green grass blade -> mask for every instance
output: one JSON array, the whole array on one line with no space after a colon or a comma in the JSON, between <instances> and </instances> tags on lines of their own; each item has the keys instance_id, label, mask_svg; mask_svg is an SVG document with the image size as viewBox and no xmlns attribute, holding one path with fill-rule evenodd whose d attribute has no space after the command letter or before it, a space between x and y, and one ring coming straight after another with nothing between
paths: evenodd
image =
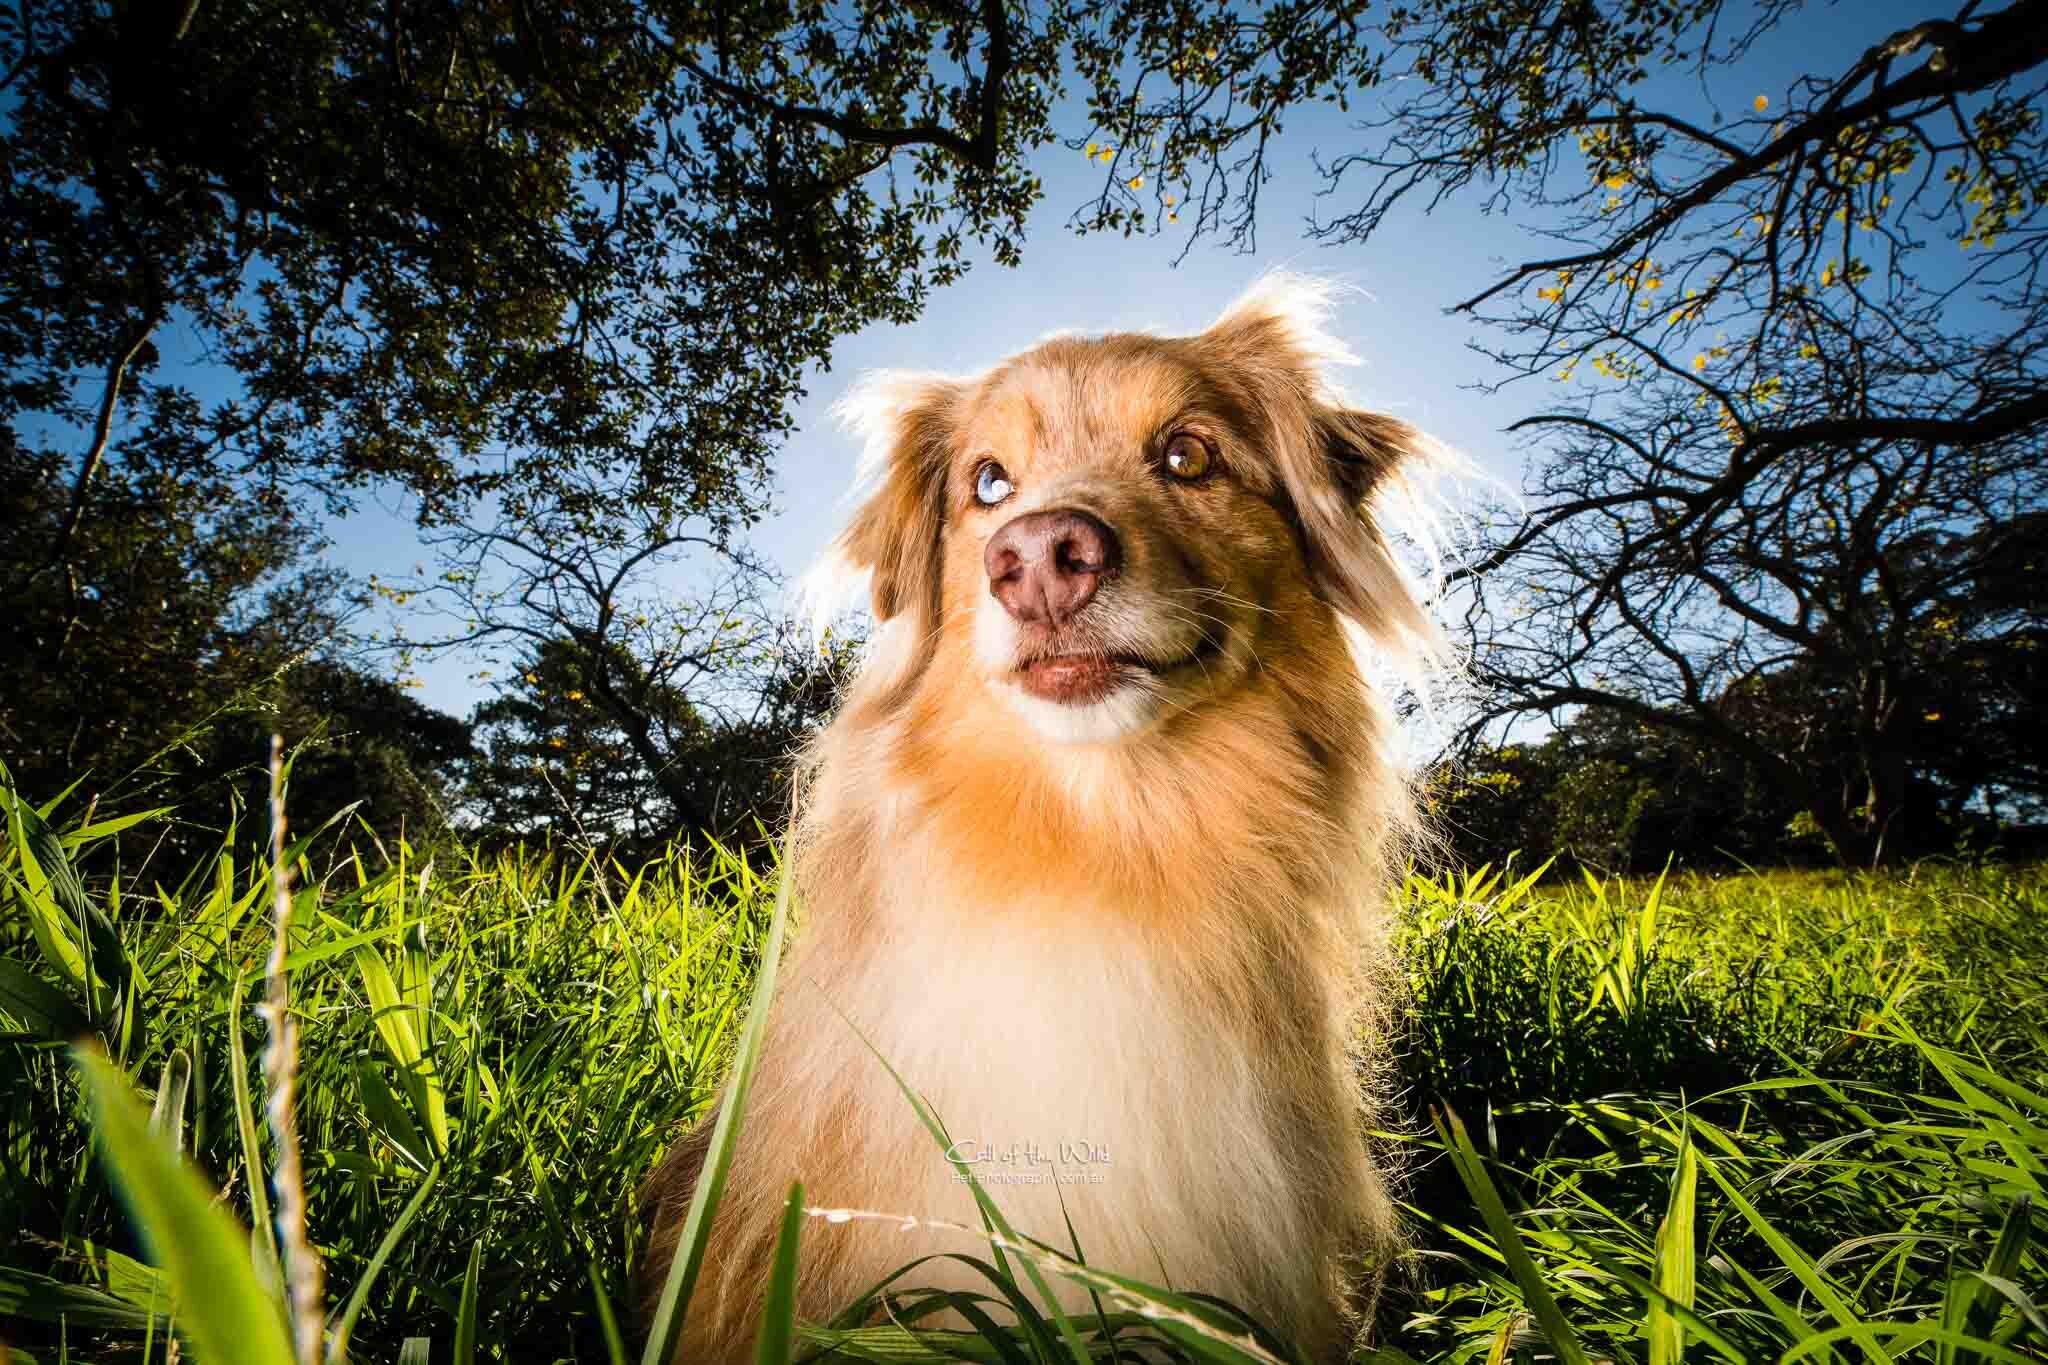
<instances>
[{"instance_id":1,"label":"green grass blade","mask_svg":"<svg viewBox=\"0 0 2048 1365\"><path fill-rule=\"evenodd\" d=\"M104 1328L130 1332L149 1330L153 1320L162 1316L123 1298L89 1286L65 1282L16 1267L0 1266L0 1318L67 1323L75 1328L98 1329Z\"/></svg>"},{"instance_id":2,"label":"green grass blade","mask_svg":"<svg viewBox=\"0 0 2048 1365\"><path fill-rule=\"evenodd\" d=\"M472 1244L464 1276L457 1314L453 1358L454 1365L474 1365L478 1338L479 1284L483 1242L479 1239Z\"/></svg>"},{"instance_id":3,"label":"green grass blade","mask_svg":"<svg viewBox=\"0 0 2048 1365\"><path fill-rule=\"evenodd\" d=\"M282 1276L270 1199L266 1162L263 1155L249 1085L249 1068L243 1031L243 994L248 978L237 977L231 985L227 1027L232 1095L252 1217L254 1246L259 1275L267 1285L282 1285Z\"/></svg>"},{"instance_id":4,"label":"green grass blade","mask_svg":"<svg viewBox=\"0 0 2048 1365\"><path fill-rule=\"evenodd\" d=\"M199 1173L150 1133L145 1116L124 1075L94 1051L79 1047L73 1054L92 1106L98 1137L135 1223L170 1280L182 1309L179 1325L203 1365L292 1365L293 1356L279 1307L260 1287L247 1253L248 1236L215 1200Z\"/></svg>"},{"instance_id":5,"label":"green grass blade","mask_svg":"<svg viewBox=\"0 0 2048 1365\"><path fill-rule=\"evenodd\" d=\"M1438 1131L1469 1194L1477 1205L1531 1311L1563 1365L1590 1365L1589 1359L1511 1221L1499 1193L1484 1170L1482 1161L1457 1113L1445 1108L1437 1120Z\"/></svg>"},{"instance_id":6,"label":"green grass blade","mask_svg":"<svg viewBox=\"0 0 2048 1365\"><path fill-rule=\"evenodd\" d=\"M746 1024L742 1029L725 1095L716 1119L703 1164L650 1326L642 1358L643 1365L667 1365L673 1356L684 1318L701 1267L713 1215L725 1184L773 999L788 914L789 880L785 873L778 891Z\"/></svg>"},{"instance_id":7,"label":"green grass blade","mask_svg":"<svg viewBox=\"0 0 2048 1365\"><path fill-rule=\"evenodd\" d=\"M589 1268L589 1277L593 1298L606 1348L608 1365L629 1365L630 1358L622 1331L609 1295L605 1288L597 1265L593 1262Z\"/></svg>"},{"instance_id":8,"label":"green grass blade","mask_svg":"<svg viewBox=\"0 0 2048 1365\"><path fill-rule=\"evenodd\" d=\"M426 1175L412 1197L380 1241L332 1329L332 1355L338 1359L344 1357L351 1333L385 1265L424 1206L439 1180L442 1168L437 1164Z\"/></svg>"},{"instance_id":9,"label":"green grass blade","mask_svg":"<svg viewBox=\"0 0 2048 1365\"><path fill-rule=\"evenodd\" d=\"M367 1056L357 1060L358 1092L364 1116L378 1136L415 1168L423 1173L432 1167L433 1161L427 1142L395 1095L386 1084L375 1063Z\"/></svg>"},{"instance_id":10,"label":"green grass blade","mask_svg":"<svg viewBox=\"0 0 2048 1365\"><path fill-rule=\"evenodd\" d=\"M755 1365L788 1365L793 1348L796 1301L796 1276L801 1227L804 1215L803 1186L798 1182L791 1185L777 1240L754 1353Z\"/></svg>"},{"instance_id":11,"label":"green grass blade","mask_svg":"<svg viewBox=\"0 0 2048 1365\"><path fill-rule=\"evenodd\" d=\"M1674 1303L1691 1310L1695 1303L1696 1244L1694 1222L1698 1160L1688 1129L1682 1135L1667 1208L1656 1235L1655 1285L1660 1294L1648 1303L1645 1321L1650 1365L1682 1365L1685 1334L1682 1322L1669 1306Z\"/></svg>"},{"instance_id":12,"label":"green grass blade","mask_svg":"<svg viewBox=\"0 0 2048 1365\"><path fill-rule=\"evenodd\" d=\"M415 919L380 926L299 949L288 954L282 966L288 975L301 968L352 952L357 948L415 930L426 921ZM267 976L269 969L267 962L259 960L243 971L240 976L246 983L260 980Z\"/></svg>"},{"instance_id":13,"label":"green grass blade","mask_svg":"<svg viewBox=\"0 0 2048 1365\"><path fill-rule=\"evenodd\" d=\"M871 1041L842 1011L840 1015L887 1071L943 1154L965 1181L983 1219L985 1231L990 1235L999 1268L1007 1274L1004 1246L1021 1240L967 1163L954 1154L957 1149L939 1117ZM1084 1365L1091 1359L1053 1289L1032 1258L1023 1259L1027 1275L1041 1295L1072 1358Z\"/></svg>"},{"instance_id":14,"label":"green grass blade","mask_svg":"<svg viewBox=\"0 0 2048 1365\"><path fill-rule=\"evenodd\" d=\"M0 1009L18 1020L30 1031L51 1042L71 1042L92 1031L90 1021L69 996L34 972L29 966L10 957L0 957Z\"/></svg>"},{"instance_id":15,"label":"green grass blade","mask_svg":"<svg viewBox=\"0 0 2048 1365\"><path fill-rule=\"evenodd\" d=\"M376 1027L399 1071L400 1079L431 1142L433 1156L446 1155L450 1135L440 1074L424 1043L425 1016L403 994L378 949L365 945L355 953L359 974L372 1009Z\"/></svg>"},{"instance_id":16,"label":"green grass blade","mask_svg":"<svg viewBox=\"0 0 2048 1365\"><path fill-rule=\"evenodd\" d=\"M1994 1281L2011 1281L2027 1252L2031 1227L2031 1200L2024 1195L2012 1200L1998 1238L1981 1274L1963 1271L1952 1276L1945 1299L1941 1325L1945 1331L1964 1337L1982 1338L1989 1333L1998 1308ZM1938 1365L1953 1365L1958 1359L1952 1338L1937 1341Z\"/></svg>"},{"instance_id":17,"label":"green grass blade","mask_svg":"<svg viewBox=\"0 0 2048 1365\"><path fill-rule=\"evenodd\" d=\"M1766 1218L1720 1171L1715 1161L1704 1161L1706 1171L1737 1211L1808 1292L1873 1359L1890 1365L1891 1359L1868 1324L1863 1321L1815 1263Z\"/></svg>"}]
</instances>

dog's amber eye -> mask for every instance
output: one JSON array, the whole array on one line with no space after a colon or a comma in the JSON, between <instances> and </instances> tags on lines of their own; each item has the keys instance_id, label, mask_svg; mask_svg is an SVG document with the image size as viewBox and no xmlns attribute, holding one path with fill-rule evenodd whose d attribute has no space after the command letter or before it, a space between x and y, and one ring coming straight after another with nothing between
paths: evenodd
<instances>
[{"instance_id":1,"label":"dog's amber eye","mask_svg":"<svg viewBox=\"0 0 2048 1365\"><path fill-rule=\"evenodd\" d=\"M1203 440L1189 433L1178 433L1170 439L1164 452L1163 461L1168 472L1176 478L1186 481L1194 481L1203 477L1209 472L1212 462L1212 455L1209 447Z\"/></svg>"},{"instance_id":2,"label":"dog's amber eye","mask_svg":"<svg viewBox=\"0 0 2048 1365\"><path fill-rule=\"evenodd\" d=\"M1014 487L1007 473L1000 464L985 460L976 471L975 495L978 501L985 506L995 506L1011 496Z\"/></svg>"}]
</instances>

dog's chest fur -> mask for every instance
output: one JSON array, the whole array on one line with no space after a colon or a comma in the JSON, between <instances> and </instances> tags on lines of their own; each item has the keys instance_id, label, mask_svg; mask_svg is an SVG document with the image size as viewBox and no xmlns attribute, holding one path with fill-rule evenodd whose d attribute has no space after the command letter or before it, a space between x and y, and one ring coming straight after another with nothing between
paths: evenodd
<instances>
[{"instance_id":1,"label":"dog's chest fur","mask_svg":"<svg viewBox=\"0 0 2048 1365\"><path fill-rule=\"evenodd\" d=\"M891 856L872 882L836 888L856 904L824 904L792 957L754 1110L781 1131L766 1135L751 1122L749 1147L769 1161L805 1154L790 1166L812 1204L919 1218L918 1228L862 1219L818 1229L829 1248L819 1299L844 1301L916 1256L945 1250L987 1257L986 1243L924 1225L926 1218L978 1226L973 1194L945 1148L926 1131L882 1059L930 1104L959 1158L1018 1231L1121 1272L1256 1304L1269 1321L1310 1341L1330 1334L1333 1266L1373 1184L1358 1135L1356 1080L1341 1064L1343 1001L1327 997L1328 971L1305 970L1319 908L1218 898L1174 904L1168 918L1133 881L1050 868L1034 887L962 878L942 833L909 820L883 840ZM920 1285L987 1290L968 1267L936 1262L918 1275ZM1077 1287L1063 1294L1077 1311L1087 1300Z\"/></svg>"},{"instance_id":2,"label":"dog's chest fur","mask_svg":"<svg viewBox=\"0 0 2048 1365\"><path fill-rule=\"evenodd\" d=\"M820 987L858 1028L792 998L792 1026L801 1022L808 1085L834 1078L853 1166L812 1187L815 1201L978 1223L971 1191L941 1145L928 1135L876 1053L927 1101L953 1141L952 1153L1020 1231L1067 1249L1069 1220L1088 1260L1175 1283L1219 1285L1269 1298L1274 1267L1244 1256L1249 1240L1299 1251L1309 1244L1287 1150L1313 1136L1287 1131L1275 1077L1254 1063L1255 1042L1196 996L1201 987L1114 914L1094 906L1008 904L942 923L907 913L875 947L860 978ZM872 1234L877 1278L905 1257L904 1238ZM791 988L806 991L800 955Z\"/></svg>"}]
</instances>

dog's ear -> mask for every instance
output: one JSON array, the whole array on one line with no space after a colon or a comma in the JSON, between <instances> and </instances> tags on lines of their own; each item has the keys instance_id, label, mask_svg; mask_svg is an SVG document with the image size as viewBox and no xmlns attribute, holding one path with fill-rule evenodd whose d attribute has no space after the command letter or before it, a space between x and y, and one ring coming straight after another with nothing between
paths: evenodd
<instances>
[{"instance_id":1,"label":"dog's ear","mask_svg":"<svg viewBox=\"0 0 2048 1365\"><path fill-rule=\"evenodd\" d=\"M1401 420L1349 406L1337 397L1325 377L1326 367L1355 361L1327 330L1333 287L1326 282L1276 272L1262 279L1202 336L1212 355L1243 384L1250 408L1265 434L1269 459L1300 532L1309 573L1323 598L1386 644L1406 650L1433 648L1435 631L1374 516L1374 501L1406 463L1431 447L1426 437Z\"/></svg>"},{"instance_id":2,"label":"dog's ear","mask_svg":"<svg viewBox=\"0 0 2048 1365\"><path fill-rule=\"evenodd\" d=\"M1297 458L1282 470L1301 523L1311 574L1326 599L1385 643L1409 645L1428 641L1434 631L1375 516L1374 499L1407 461L1417 458L1429 443L1419 431L1399 419L1335 403L1311 402L1299 442L1288 442Z\"/></svg>"},{"instance_id":3,"label":"dog's ear","mask_svg":"<svg viewBox=\"0 0 2048 1365\"><path fill-rule=\"evenodd\" d=\"M905 613L917 614L926 626L937 625L939 552L943 521L945 482L964 388L955 381L935 377L882 374L867 378L839 406L840 417L867 438L860 479L869 491L832 547L833 558L870 575L870 604L877 622L886 623Z\"/></svg>"}]
</instances>

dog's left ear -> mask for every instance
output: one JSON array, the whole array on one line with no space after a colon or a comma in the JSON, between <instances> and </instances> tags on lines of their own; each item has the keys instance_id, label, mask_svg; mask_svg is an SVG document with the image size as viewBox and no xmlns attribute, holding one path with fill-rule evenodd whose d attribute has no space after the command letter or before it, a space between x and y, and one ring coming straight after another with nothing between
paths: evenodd
<instances>
[{"instance_id":1,"label":"dog's left ear","mask_svg":"<svg viewBox=\"0 0 2048 1365\"><path fill-rule=\"evenodd\" d=\"M1269 456L1300 530L1309 574L1326 601L1386 644L1409 650L1434 639L1434 630L1373 514L1375 494L1431 444L1419 431L1399 419L1349 406L1335 397L1323 374L1327 366L1353 360L1326 330L1333 287L1326 282L1278 273L1261 280L1202 336L1214 356L1242 381L1266 431Z\"/></svg>"},{"instance_id":2,"label":"dog's left ear","mask_svg":"<svg viewBox=\"0 0 2048 1365\"><path fill-rule=\"evenodd\" d=\"M864 438L866 446L859 478L867 493L830 550L834 558L869 575L871 609L878 622L886 622L905 612L936 615L937 561L942 525L943 491L960 385L938 376L885 372L867 376L836 407L838 418Z\"/></svg>"}]
</instances>

